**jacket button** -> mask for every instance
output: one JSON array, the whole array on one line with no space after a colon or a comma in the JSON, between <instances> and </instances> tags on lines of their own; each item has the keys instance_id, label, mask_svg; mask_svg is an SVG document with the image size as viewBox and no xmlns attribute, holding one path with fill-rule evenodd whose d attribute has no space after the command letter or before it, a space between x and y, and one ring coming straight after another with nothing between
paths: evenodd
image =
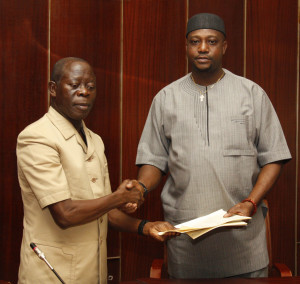
<instances>
[{"instance_id":1,"label":"jacket button","mask_svg":"<svg viewBox=\"0 0 300 284\"><path fill-rule=\"evenodd\" d=\"M92 181L94 184L97 180L97 178L92 178L91 182Z\"/></svg>"}]
</instances>

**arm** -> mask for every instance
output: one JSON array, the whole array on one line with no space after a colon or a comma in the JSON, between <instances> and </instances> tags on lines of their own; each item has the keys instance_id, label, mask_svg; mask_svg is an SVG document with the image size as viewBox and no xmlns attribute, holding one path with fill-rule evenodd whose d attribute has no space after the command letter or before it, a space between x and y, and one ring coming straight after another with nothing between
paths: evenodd
<instances>
[{"instance_id":1,"label":"arm","mask_svg":"<svg viewBox=\"0 0 300 284\"><path fill-rule=\"evenodd\" d=\"M109 211L108 216L109 225L115 229L122 231L137 233L139 225L142 220L134 218L128 215L117 209ZM143 229L143 235L150 236L159 241L163 241L171 237L178 236L179 233L170 232L162 236L158 235L158 232L167 230L171 229L175 229L171 224L167 222L158 221L156 222L150 222L146 223Z\"/></svg>"},{"instance_id":2,"label":"arm","mask_svg":"<svg viewBox=\"0 0 300 284\"><path fill-rule=\"evenodd\" d=\"M156 188L160 182L162 177L163 173L161 170L154 166L150 165L144 165L139 169L138 176L138 181L139 181L144 184L149 191L150 191Z\"/></svg>"},{"instance_id":3,"label":"arm","mask_svg":"<svg viewBox=\"0 0 300 284\"><path fill-rule=\"evenodd\" d=\"M130 202L138 204L143 201L142 191L136 188L134 188L130 191L126 189L126 185L131 183L126 179L118 188L115 192L106 196L99 198L91 200L75 200L69 199L52 204L48 206L51 213L56 223L62 228L67 228L73 226L84 224L89 222L95 220L104 214L113 209L121 206L126 203Z\"/></svg>"},{"instance_id":4,"label":"arm","mask_svg":"<svg viewBox=\"0 0 300 284\"><path fill-rule=\"evenodd\" d=\"M253 189L248 197L249 199L253 200L254 203L259 204L265 196L273 186L277 180L280 174L283 164L280 162L274 162L276 163L271 163L264 166L261 171L259 175L256 183ZM228 217L234 214L246 216L251 216L254 209L254 205L250 202L240 202L228 210L227 214L224 215L224 217Z\"/></svg>"}]
</instances>

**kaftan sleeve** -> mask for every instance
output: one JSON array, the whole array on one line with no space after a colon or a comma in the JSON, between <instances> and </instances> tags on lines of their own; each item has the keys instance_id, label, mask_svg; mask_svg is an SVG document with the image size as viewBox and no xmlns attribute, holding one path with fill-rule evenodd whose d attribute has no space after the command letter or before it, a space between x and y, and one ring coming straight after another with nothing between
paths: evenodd
<instances>
[{"instance_id":1,"label":"kaftan sleeve","mask_svg":"<svg viewBox=\"0 0 300 284\"><path fill-rule=\"evenodd\" d=\"M146 164L155 166L161 170L166 173L168 172L168 153L170 142L166 137L164 132L163 111L164 99L165 95L164 91L160 91L153 100L140 140L138 147L136 161L136 165L141 165Z\"/></svg>"},{"instance_id":2,"label":"kaftan sleeve","mask_svg":"<svg viewBox=\"0 0 300 284\"><path fill-rule=\"evenodd\" d=\"M271 102L266 93L262 91L262 94L260 104L257 108L260 112L259 117L260 117L259 121L257 145L258 158L258 162L261 167L269 163L281 161L286 162L291 159L291 155L279 120L274 108Z\"/></svg>"}]
</instances>

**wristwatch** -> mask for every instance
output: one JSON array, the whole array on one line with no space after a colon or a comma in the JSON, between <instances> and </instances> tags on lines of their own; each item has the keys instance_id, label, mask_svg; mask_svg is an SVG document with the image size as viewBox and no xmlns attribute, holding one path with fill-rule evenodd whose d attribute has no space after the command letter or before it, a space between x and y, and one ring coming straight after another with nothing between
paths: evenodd
<instances>
[{"instance_id":1,"label":"wristwatch","mask_svg":"<svg viewBox=\"0 0 300 284\"><path fill-rule=\"evenodd\" d=\"M147 188L142 182L138 181L138 183L142 186L144 190L143 197L145 198L147 195L149 191Z\"/></svg>"}]
</instances>

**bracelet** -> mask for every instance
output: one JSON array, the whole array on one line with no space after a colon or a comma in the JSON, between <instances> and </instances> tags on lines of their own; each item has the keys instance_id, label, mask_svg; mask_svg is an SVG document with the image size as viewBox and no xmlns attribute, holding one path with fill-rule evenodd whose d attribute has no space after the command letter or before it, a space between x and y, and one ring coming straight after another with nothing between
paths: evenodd
<instances>
[{"instance_id":1,"label":"bracelet","mask_svg":"<svg viewBox=\"0 0 300 284\"><path fill-rule=\"evenodd\" d=\"M149 222L149 221L144 219L144 220L141 221L138 227L138 234L140 235L144 235L143 232L143 231L145 224Z\"/></svg>"},{"instance_id":2,"label":"bracelet","mask_svg":"<svg viewBox=\"0 0 300 284\"><path fill-rule=\"evenodd\" d=\"M149 190L147 188L142 182L138 181L138 183L142 186L144 190L143 197L145 198L149 192Z\"/></svg>"},{"instance_id":3,"label":"bracelet","mask_svg":"<svg viewBox=\"0 0 300 284\"><path fill-rule=\"evenodd\" d=\"M253 203L252 204L254 207L254 209L251 215L252 216L256 213L257 209L257 205L252 199L248 198L247 198L243 200L242 203L247 202Z\"/></svg>"}]
</instances>

